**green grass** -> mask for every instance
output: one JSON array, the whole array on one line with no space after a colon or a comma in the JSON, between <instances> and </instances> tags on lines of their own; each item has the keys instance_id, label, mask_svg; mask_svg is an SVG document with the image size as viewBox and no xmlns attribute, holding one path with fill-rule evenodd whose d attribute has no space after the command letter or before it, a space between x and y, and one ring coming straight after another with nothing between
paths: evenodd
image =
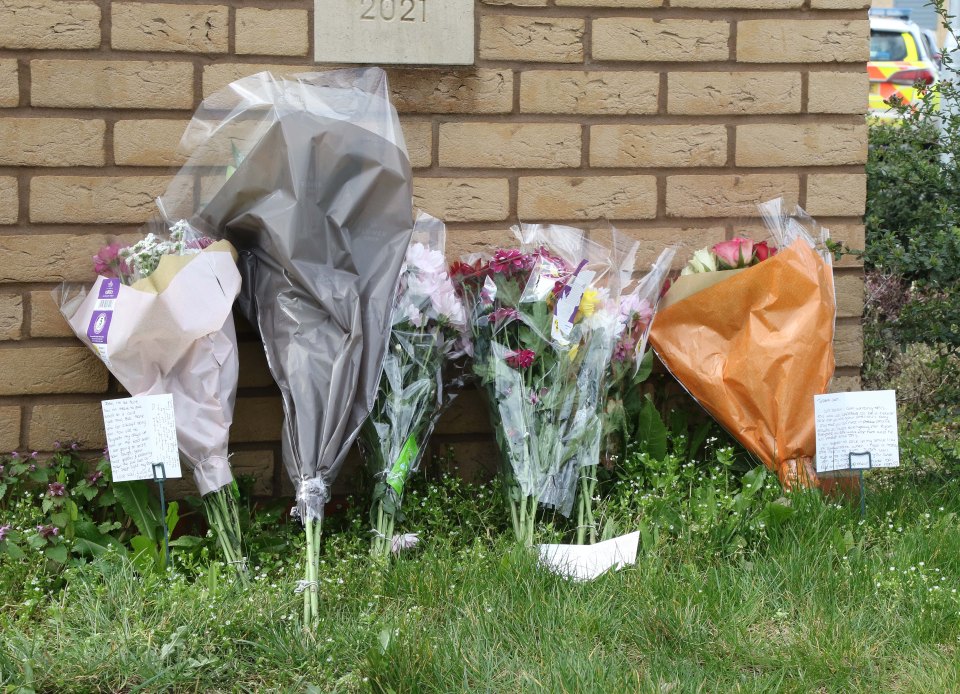
<instances>
[{"instance_id":1,"label":"green grass","mask_svg":"<svg viewBox=\"0 0 960 694\"><path fill-rule=\"evenodd\" d=\"M0 685L12 691L121 691L648 692L960 692L960 483L924 483L904 474L890 478L869 499L867 522L861 523L855 503L827 503L815 494L793 494L796 513L758 545L730 556L710 555L694 537L665 539L633 567L586 584L571 583L538 569L531 557L500 535L475 539L427 538L421 550L385 568L371 566L361 534L329 534L322 563L321 624L315 635L305 635L300 624L301 598L292 592L301 571L294 563L259 572L250 590L230 583L223 568L207 567L189 579L137 575L127 562L112 558L69 570L66 576L42 578L27 564L0 563Z\"/></svg>"}]
</instances>

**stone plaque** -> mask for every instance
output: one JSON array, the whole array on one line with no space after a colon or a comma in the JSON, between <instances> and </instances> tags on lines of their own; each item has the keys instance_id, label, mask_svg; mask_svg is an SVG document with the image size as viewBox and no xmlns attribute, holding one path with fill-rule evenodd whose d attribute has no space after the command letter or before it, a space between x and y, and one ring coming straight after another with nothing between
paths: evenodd
<instances>
[{"instance_id":1,"label":"stone plaque","mask_svg":"<svg viewBox=\"0 0 960 694\"><path fill-rule=\"evenodd\" d=\"M474 62L474 0L315 0L315 60L319 63L341 63L468 65Z\"/></svg>"}]
</instances>

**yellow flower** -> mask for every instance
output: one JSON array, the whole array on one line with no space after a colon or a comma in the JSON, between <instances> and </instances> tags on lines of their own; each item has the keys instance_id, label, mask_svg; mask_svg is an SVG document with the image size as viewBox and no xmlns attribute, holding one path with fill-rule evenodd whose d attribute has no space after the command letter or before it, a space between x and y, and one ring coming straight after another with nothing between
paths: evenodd
<instances>
[{"instance_id":1,"label":"yellow flower","mask_svg":"<svg viewBox=\"0 0 960 694\"><path fill-rule=\"evenodd\" d=\"M598 293L595 289L589 288L584 291L579 308L578 316L589 317L594 314L599 303L599 298Z\"/></svg>"},{"instance_id":2,"label":"yellow flower","mask_svg":"<svg viewBox=\"0 0 960 694\"><path fill-rule=\"evenodd\" d=\"M568 357L571 362L575 360L579 347L579 343L570 349L568 353Z\"/></svg>"}]
</instances>

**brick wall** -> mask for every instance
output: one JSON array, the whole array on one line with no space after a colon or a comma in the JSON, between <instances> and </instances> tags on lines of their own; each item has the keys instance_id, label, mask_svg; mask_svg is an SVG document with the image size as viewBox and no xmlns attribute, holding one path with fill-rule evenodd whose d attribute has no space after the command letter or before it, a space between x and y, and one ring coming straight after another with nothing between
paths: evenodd
<instances>
[{"instance_id":1,"label":"brick wall","mask_svg":"<svg viewBox=\"0 0 960 694\"><path fill-rule=\"evenodd\" d=\"M867 0L487 0L477 4L476 66L468 69L389 69L414 168L417 204L448 221L451 256L508 241L511 222L549 220L602 229L607 219L641 240L645 260L676 239L691 249L729 237L742 216L754 215L754 203L781 194L798 201L852 247L862 247L865 193ZM199 100L236 78L261 70L298 71L311 64L313 8L306 0L230 0L222 4L111 2L104 0L0 0L0 449L51 449L55 440L77 438L90 450L104 445L98 402L121 392L94 356L71 336L48 295L61 280L91 280L90 257L103 243L134 234L179 161L173 150ZM265 495L289 489L279 461L280 406L259 346L241 325L243 372L233 434L234 467L258 476L257 490ZM861 268L847 258L838 269L838 385L856 388L861 357ZM490 463L491 447L479 397L469 393L444 420L438 443L452 443L464 462Z\"/></svg>"}]
</instances>

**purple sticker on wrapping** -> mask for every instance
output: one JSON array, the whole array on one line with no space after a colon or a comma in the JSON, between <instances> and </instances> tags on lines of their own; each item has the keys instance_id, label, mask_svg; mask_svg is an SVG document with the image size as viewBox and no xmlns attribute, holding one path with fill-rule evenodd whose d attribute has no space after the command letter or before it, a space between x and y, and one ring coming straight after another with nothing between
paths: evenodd
<instances>
[{"instance_id":1,"label":"purple sticker on wrapping","mask_svg":"<svg viewBox=\"0 0 960 694\"><path fill-rule=\"evenodd\" d=\"M87 335L91 342L95 344L106 344L112 316L112 311L94 311L91 317L90 323L87 331Z\"/></svg>"},{"instance_id":2,"label":"purple sticker on wrapping","mask_svg":"<svg viewBox=\"0 0 960 694\"><path fill-rule=\"evenodd\" d=\"M115 278L105 278L101 283L98 295L98 299L116 299L118 295L120 284L120 280Z\"/></svg>"}]
</instances>

